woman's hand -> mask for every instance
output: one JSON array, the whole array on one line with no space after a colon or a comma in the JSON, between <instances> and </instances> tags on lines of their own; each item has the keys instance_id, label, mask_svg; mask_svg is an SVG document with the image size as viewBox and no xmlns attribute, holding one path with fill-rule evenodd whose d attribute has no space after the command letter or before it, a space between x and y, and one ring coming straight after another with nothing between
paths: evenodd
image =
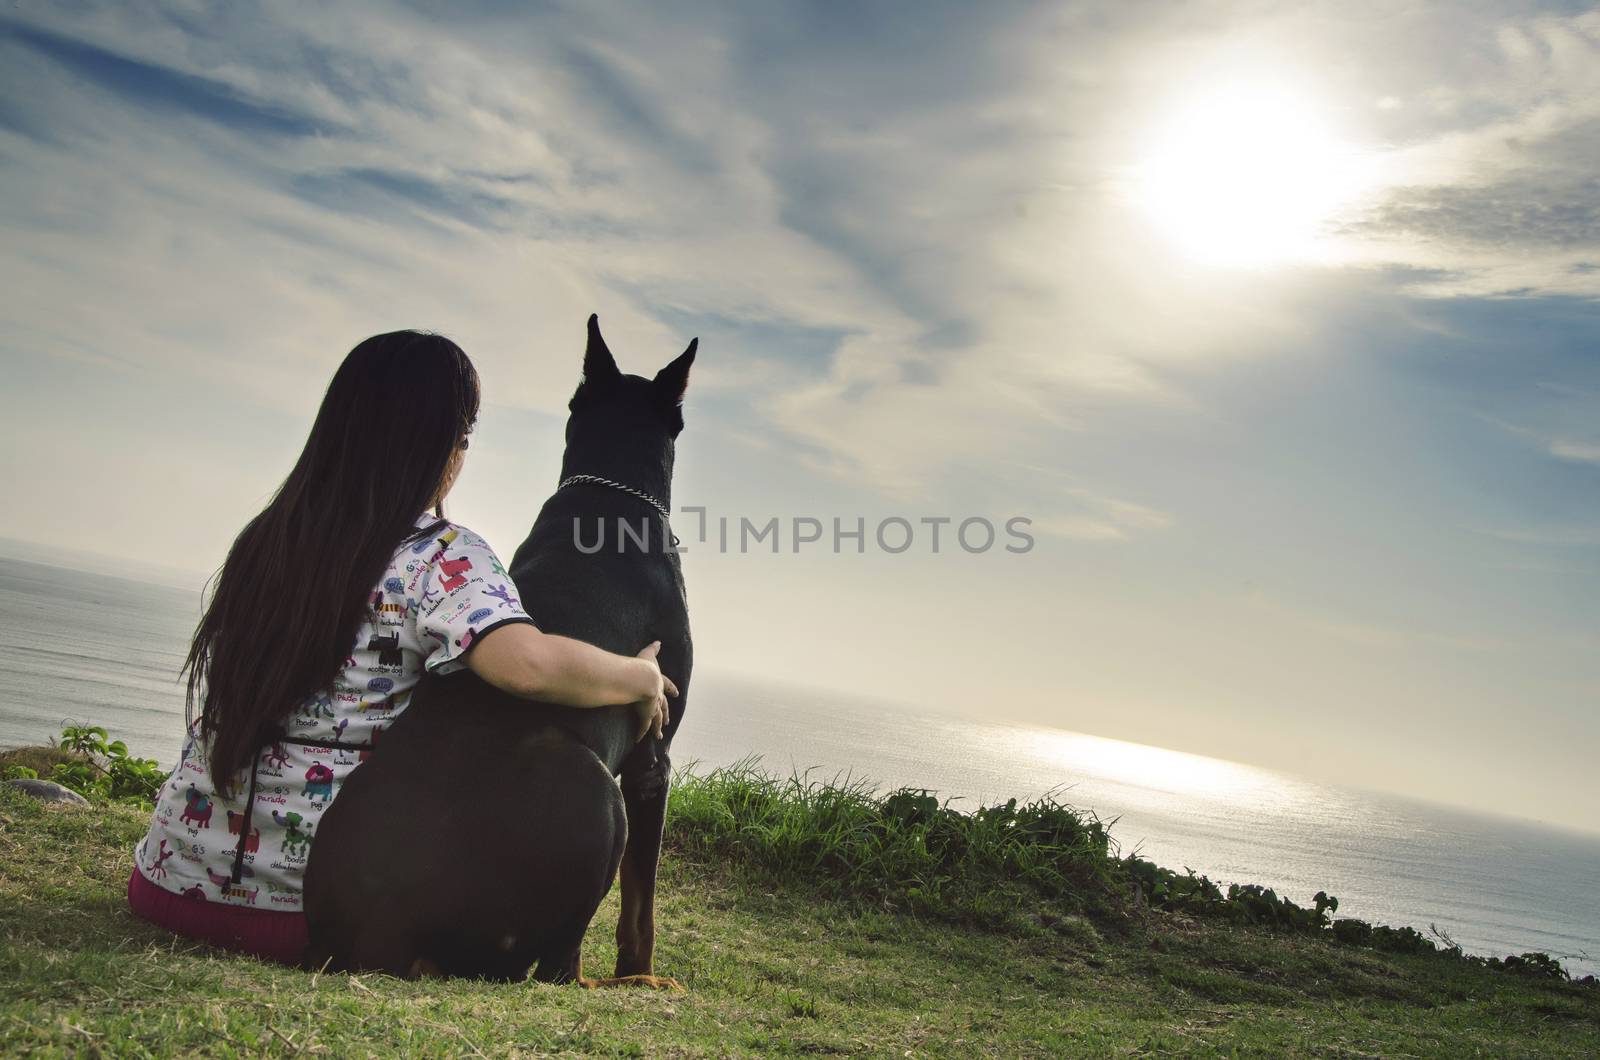
<instances>
[{"instance_id":1,"label":"woman's hand","mask_svg":"<svg viewBox=\"0 0 1600 1060\"><path fill-rule=\"evenodd\" d=\"M670 722L670 710L667 700L667 695L678 696L678 690L671 680L662 675L656 660L662 643L658 640L653 642L640 652L637 657L649 663L652 676L650 691L632 703L639 721L639 730L636 736L636 742L653 731L655 738L661 738L665 728Z\"/></svg>"}]
</instances>

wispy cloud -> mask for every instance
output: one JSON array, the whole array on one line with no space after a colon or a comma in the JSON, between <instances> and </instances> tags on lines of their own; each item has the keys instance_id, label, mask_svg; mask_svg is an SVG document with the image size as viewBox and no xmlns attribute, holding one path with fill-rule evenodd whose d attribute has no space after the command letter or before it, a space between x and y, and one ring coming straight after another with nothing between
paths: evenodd
<instances>
[{"instance_id":1,"label":"wispy cloud","mask_svg":"<svg viewBox=\"0 0 1600 1060\"><path fill-rule=\"evenodd\" d=\"M1549 452L1554 456L1561 459L1581 463L1600 464L1600 443L1586 442L1557 438L1549 441Z\"/></svg>"},{"instance_id":2,"label":"wispy cloud","mask_svg":"<svg viewBox=\"0 0 1600 1060\"><path fill-rule=\"evenodd\" d=\"M1590 262L1600 250L1600 183L1594 175L1600 160L1600 12L1523 16L1508 12L1502 20L1477 27L1475 46L1464 49L1455 68L1402 102L1415 116L1396 114L1393 122L1414 121L1390 157L1391 188L1346 228L1374 259L1444 271L1430 287L1438 294L1600 293Z\"/></svg>"},{"instance_id":3,"label":"wispy cloud","mask_svg":"<svg viewBox=\"0 0 1600 1060\"><path fill-rule=\"evenodd\" d=\"M1600 404L1590 394L1556 394L1552 403L1540 408L1547 422L1531 425L1511 422L1491 415L1482 417L1489 423L1549 456L1561 461L1577 464L1600 464L1600 443L1577 435L1564 433L1558 425L1564 421L1579 423L1589 420L1600 408Z\"/></svg>"},{"instance_id":4,"label":"wispy cloud","mask_svg":"<svg viewBox=\"0 0 1600 1060\"><path fill-rule=\"evenodd\" d=\"M1174 521L1169 513L1134 503L1079 490L1070 493L1077 511L1045 515L1034 520L1034 529L1042 533L1078 541L1122 541L1137 533L1167 529Z\"/></svg>"},{"instance_id":5,"label":"wispy cloud","mask_svg":"<svg viewBox=\"0 0 1600 1060\"><path fill-rule=\"evenodd\" d=\"M8 20L0 20L0 31L15 44L27 48L115 97L169 114L204 119L234 131L255 135L302 137L333 131L313 115L253 97L224 81L183 71L162 63L142 61L86 41Z\"/></svg>"}]
</instances>

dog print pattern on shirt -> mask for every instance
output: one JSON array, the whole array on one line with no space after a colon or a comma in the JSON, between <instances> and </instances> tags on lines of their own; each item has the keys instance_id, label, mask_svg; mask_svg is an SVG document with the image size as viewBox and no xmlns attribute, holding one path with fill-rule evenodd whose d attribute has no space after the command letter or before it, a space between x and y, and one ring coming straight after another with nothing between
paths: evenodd
<instances>
[{"instance_id":1,"label":"dog print pattern on shirt","mask_svg":"<svg viewBox=\"0 0 1600 1060\"><path fill-rule=\"evenodd\" d=\"M370 754L381 753L381 734L406 707L423 672L446 674L465 668L464 655L475 638L506 622L530 622L498 557L482 538L461 526L424 515L415 522L417 529L432 528L428 536L399 548L370 597L369 608L341 670L331 686L307 698L282 723L286 739L266 744L256 758L254 810L245 814L251 776L246 772L234 780L232 799L216 794L197 723L185 740L179 762L159 793L148 833L136 848L136 864L148 881L185 897L297 912L302 906L301 882L318 820L337 795L341 784ZM239 883L232 882L235 853L242 839L245 848ZM312 741L346 746L324 747L294 741Z\"/></svg>"}]
</instances>

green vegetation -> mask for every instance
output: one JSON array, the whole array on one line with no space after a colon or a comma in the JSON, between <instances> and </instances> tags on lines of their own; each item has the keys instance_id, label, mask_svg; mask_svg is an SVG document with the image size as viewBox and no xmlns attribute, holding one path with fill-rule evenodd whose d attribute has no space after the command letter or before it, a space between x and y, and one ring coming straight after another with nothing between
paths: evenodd
<instances>
[{"instance_id":1,"label":"green vegetation","mask_svg":"<svg viewBox=\"0 0 1600 1060\"><path fill-rule=\"evenodd\" d=\"M1541 952L1498 960L1467 955L1449 942L1442 948L1412 928L1377 927L1355 919L1332 920L1338 899L1318 891L1308 909L1259 885L1230 884L1225 890L1205 876L1168 870L1136 856L1120 857L1104 824L1049 797L1021 806L1014 800L965 814L922 790L904 789L879 798L867 783L827 783L800 776L779 781L744 763L691 778L674 790L672 840L684 853L710 863L732 863L776 886L799 880L809 892L865 908L880 908L1012 932L1067 922L1077 915L1115 923L1145 908L1319 936L1334 942L1397 953L1426 954L1535 977L1568 978L1558 962Z\"/></svg>"},{"instance_id":2,"label":"green vegetation","mask_svg":"<svg viewBox=\"0 0 1600 1060\"><path fill-rule=\"evenodd\" d=\"M58 745L43 746L28 746L0 751L0 779L26 779L50 778L56 765L74 763L79 757Z\"/></svg>"},{"instance_id":3,"label":"green vegetation","mask_svg":"<svg viewBox=\"0 0 1600 1060\"><path fill-rule=\"evenodd\" d=\"M96 809L45 806L0 787L0 1053L154 1055L177 1053L251 1054L668 1055L785 1054L1097 1056L1111 1053L1281 1055L1600 1055L1600 989L1568 981L1542 954L1489 963L1396 931L1329 919L1331 899L1303 908L1259 888L1227 888L1119 855L1102 825L1050 800L962 814L918 791L877 799L865 787L769 778L746 766L678 780L660 889L658 971L682 979L685 995L301 973L185 943L131 917L122 897L145 812L102 797ZM612 962L615 895L602 908L585 946L588 969L606 971Z\"/></svg>"},{"instance_id":4,"label":"green vegetation","mask_svg":"<svg viewBox=\"0 0 1600 1060\"><path fill-rule=\"evenodd\" d=\"M0 779L48 779L90 798L123 802L149 807L168 773L154 760L132 756L123 740L109 741L109 734L104 727L68 725L64 728L60 742L52 746L23 748L0 753Z\"/></svg>"}]
</instances>

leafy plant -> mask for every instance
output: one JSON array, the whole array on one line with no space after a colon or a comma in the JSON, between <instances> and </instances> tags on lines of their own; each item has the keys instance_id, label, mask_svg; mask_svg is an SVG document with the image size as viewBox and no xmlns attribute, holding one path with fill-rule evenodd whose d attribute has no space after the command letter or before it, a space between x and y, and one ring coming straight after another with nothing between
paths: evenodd
<instances>
[{"instance_id":1,"label":"leafy plant","mask_svg":"<svg viewBox=\"0 0 1600 1060\"><path fill-rule=\"evenodd\" d=\"M1508 956L1496 962L1502 970L1532 978L1550 979L1564 981L1569 979L1569 975L1556 959L1545 953L1539 952L1531 952L1516 956Z\"/></svg>"},{"instance_id":2,"label":"leafy plant","mask_svg":"<svg viewBox=\"0 0 1600 1060\"><path fill-rule=\"evenodd\" d=\"M1341 943L1354 946L1371 946L1373 937L1373 928L1371 924L1361 920L1348 918L1334 921L1331 928L1334 939Z\"/></svg>"},{"instance_id":3,"label":"leafy plant","mask_svg":"<svg viewBox=\"0 0 1600 1060\"><path fill-rule=\"evenodd\" d=\"M68 725L63 729L59 744L64 749L86 756L105 753L107 749L108 730L103 727L97 726L82 726Z\"/></svg>"},{"instance_id":4,"label":"leafy plant","mask_svg":"<svg viewBox=\"0 0 1600 1060\"><path fill-rule=\"evenodd\" d=\"M73 755L72 760L57 763L51 771L49 779L87 797L131 802L146 805L152 804L167 774L155 760L132 756L123 740L110 740L104 727L68 725L63 730L59 746Z\"/></svg>"}]
</instances>

